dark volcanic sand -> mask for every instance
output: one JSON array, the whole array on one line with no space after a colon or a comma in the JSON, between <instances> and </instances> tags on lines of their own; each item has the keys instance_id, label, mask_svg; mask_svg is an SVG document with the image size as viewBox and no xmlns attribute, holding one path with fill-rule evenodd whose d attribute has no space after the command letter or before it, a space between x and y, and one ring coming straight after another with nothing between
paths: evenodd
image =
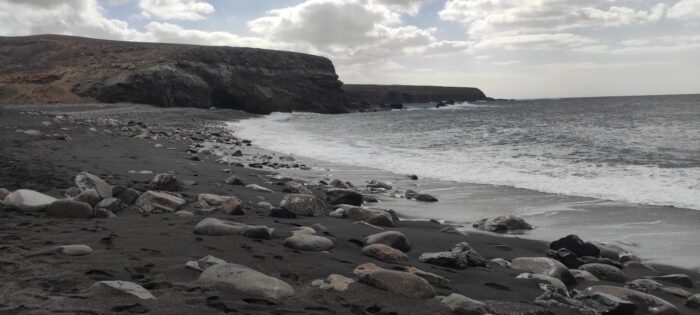
<instances>
[{"instance_id":1,"label":"dark volcanic sand","mask_svg":"<svg viewBox=\"0 0 700 315\"><path fill-rule=\"evenodd\" d=\"M263 198L276 206L284 194L264 176L271 172L215 163L216 157L203 155L200 162L188 161L184 150L197 140L150 139L130 138L119 135L119 128L53 119L54 115L66 113L79 122L86 118L116 118L121 121L136 120L152 125L195 128L227 120L246 118L249 114L228 110L168 109L131 105L46 105L28 107L14 106L0 107L0 187L11 189L30 189L61 197L64 190L74 185L73 179L78 172L87 171L100 176L113 185L121 184L143 191L154 174L131 174L130 170L148 170L158 173L174 170L181 181L194 180L196 185L186 185L183 194L188 201L194 201L199 193L234 195L243 200L247 215L238 218L219 212L209 216L276 228L275 239L255 240L239 236L202 236L193 234L193 226L206 216L181 217L170 214L144 215L131 208L118 212L118 218L85 220L46 218L42 215L0 210L0 314L37 314L58 313L81 314L130 313L172 314L259 313L288 314L444 314L450 311L437 300L418 300L383 291L362 283L353 283L345 292L325 291L310 285L312 280L325 278L334 273L357 279L352 272L357 265L369 262L388 268L412 266L441 275L451 280L448 285L436 287L439 296L456 292L476 300L497 300L530 303L543 292L534 281L514 278L520 271L496 267L455 270L428 265L416 260L421 253L447 250L459 241L467 241L487 259L499 257L509 259L525 256L544 256L547 243L480 233L465 235L438 232L446 226L435 223L401 221L394 229L405 233L413 244L409 261L401 264L384 263L363 255L358 245L351 241L380 231L365 225L331 217L280 219L267 216L268 210L255 205ZM200 286L196 281L199 272L185 267L185 262L206 256L212 255L233 263L245 265L289 283L297 291L294 297L278 301ZM281 244L295 227L321 223L329 228L327 236L337 245L329 252L300 252L287 249ZM88 287L98 280L125 280L141 284L156 296L156 300L139 300L131 297L82 295ZM95 250L90 256L33 255L44 249L66 244L87 244ZM273 189L275 193L260 193L245 187L227 185L222 182L230 175L221 171L229 168L248 183L255 183ZM73 140L66 141L20 133L17 129L34 129L46 134L68 134ZM676 305L685 315L697 313L683 306L684 299L664 293L654 294ZM696 282L700 277L695 272L657 265L657 274L688 273ZM44 111L45 116L26 112ZM627 274L632 280L643 275ZM696 294L699 289L686 289Z\"/></svg>"}]
</instances>

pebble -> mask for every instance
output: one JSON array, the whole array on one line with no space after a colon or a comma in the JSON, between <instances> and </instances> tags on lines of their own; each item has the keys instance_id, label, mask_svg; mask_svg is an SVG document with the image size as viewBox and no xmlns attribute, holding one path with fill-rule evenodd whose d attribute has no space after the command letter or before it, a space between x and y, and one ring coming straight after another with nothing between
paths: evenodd
<instances>
[{"instance_id":1,"label":"pebble","mask_svg":"<svg viewBox=\"0 0 700 315\"><path fill-rule=\"evenodd\" d=\"M259 185L255 184L249 184L245 186L245 187L249 188L255 191L270 193L273 193L273 191L269 189Z\"/></svg>"},{"instance_id":2,"label":"pebble","mask_svg":"<svg viewBox=\"0 0 700 315\"><path fill-rule=\"evenodd\" d=\"M285 239L283 245L286 247L297 250L308 251L324 251L332 249L335 245L330 239L316 235L316 231L312 228L308 227L302 227L292 233L292 236Z\"/></svg>"},{"instance_id":3,"label":"pebble","mask_svg":"<svg viewBox=\"0 0 700 315\"><path fill-rule=\"evenodd\" d=\"M32 190L23 189L19 189L7 195L3 200L4 204L8 207L30 212L43 210L56 200L55 198Z\"/></svg>"},{"instance_id":4,"label":"pebble","mask_svg":"<svg viewBox=\"0 0 700 315\"><path fill-rule=\"evenodd\" d=\"M141 286L135 283L126 281L114 280L116 281L101 281L94 284L89 288L90 294L95 294L108 296L108 297L116 293L119 293L131 295L143 300L155 299L155 297L152 293Z\"/></svg>"},{"instance_id":5,"label":"pebble","mask_svg":"<svg viewBox=\"0 0 700 315\"><path fill-rule=\"evenodd\" d=\"M53 249L53 251L59 253L70 256L81 256L88 255L93 253L93 249L86 245L79 244L77 245L68 245L58 246Z\"/></svg>"},{"instance_id":6,"label":"pebble","mask_svg":"<svg viewBox=\"0 0 700 315\"><path fill-rule=\"evenodd\" d=\"M205 218L194 227L194 233L198 234L214 236L237 235L253 238L266 239L270 239L274 233L274 229L263 226L248 225L246 224L230 221L225 221L214 218Z\"/></svg>"},{"instance_id":7,"label":"pebble","mask_svg":"<svg viewBox=\"0 0 700 315\"><path fill-rule=\"evenodd\" d=\"M323 290L332 290L341 292L346 291L349 287L349 285L355 282L355 280L341 275L335 274L331 274L325 279L317 279L312 281L311 284L312 286L316 286Z\"/></svg>"}]
</instances>

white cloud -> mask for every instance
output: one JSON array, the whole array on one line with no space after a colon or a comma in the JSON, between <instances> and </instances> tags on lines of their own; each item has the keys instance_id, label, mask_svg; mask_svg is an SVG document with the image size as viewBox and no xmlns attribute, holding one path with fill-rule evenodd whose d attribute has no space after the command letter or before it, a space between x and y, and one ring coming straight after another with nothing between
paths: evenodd
<instances>
[{"instance_id":1,"label":"white cloud","mask_svg":"<svg viewBox=\"0 0 700 315\"><path fill-rule=\"evenodd\" d=\"M435 0L376 0L378 3L386 5L391 9L397 11L407 13L412 15L416 15L420 10L423 4L429 3Z\"/></svg>"},{"instance_id":2,"label":"white cloud","mask_svg":"<svg viewBox=\"0 0 700 315\"><path fill-rule=\"evenodd\" d=\"M596 43L597 41L592 38L570 33L542 33L540 34L504 35L485 38L474 45L474 49L485 49L502 48L511 50L520 49L551 49L574 48Z\"/></svg>"},{"instance_id":3,"label":"white cloud","mask_svg":"<svg viewBox=\"0 0 700 315\"><path fill-rule=\"evenodd\" d=\"M667 14L669 18L682 19L696 19L700 18L700 0L682 0L675 4L669 9Z\"/></svg>"},{"instance_id":4,"label":"white cloud","mask_svg":"<svg viewBox=\"0 0 700 315\"><path fill-rule=\"evenodd\" d=\"M171 20L201 20L206 18L206 16L215 12L214 6L207 2L199 0L139 0L139 6L142 10L142 15L148 18L154 19Z\"/></svg>"}]
</instances>

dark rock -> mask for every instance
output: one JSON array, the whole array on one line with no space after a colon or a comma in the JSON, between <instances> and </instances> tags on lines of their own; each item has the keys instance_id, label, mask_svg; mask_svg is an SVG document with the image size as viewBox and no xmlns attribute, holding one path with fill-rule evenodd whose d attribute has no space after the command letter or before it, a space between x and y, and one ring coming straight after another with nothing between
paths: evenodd
<instances>
[{"instance_id":1,"label":"dark rock","mask_svg":"<svg viewBox=\"0 0 700 315\"><path fill-rule=\"evenodd\" d=\"M511 268L538 274L542 274L559 279L568 286L576 284L576 280L567 267L560 262L551 258L539 257L519 257L512 260L511 264Z\"/></svg>"},{"instance_id":2,"label":"dark rock","mask_svg":"<svg viewBox=\"0 0 700 315\"><path fill-rule=\"evenodd\" d=\"M531 230L532 226L523 219L512 215L507 216L501 216L493 218L485 219L481 219L472 224L477 229L500 233L513 232L517 232L525 230Z\"/></svg>"},{"instance_id":3,"label":"dark rock","mask_svg":"<svg viewBox=\"0 0 700 315\"><path fill-rule=\"evenodd\" d=\"M225 181L226 184L239 186L245 186L246 184L240 177L233 175L229 177L225 180Z\"/></svg>"},{"instance_id":4,"label":"dark rock","mask_svg":"<svg viewBox=\"0 0 700 315\"><path fill-rule=\"evenodd\" d=\"M392 227L394 226L394 222L390 214L386 212L375 211L357 207L350 207L352 208L345 209L342 214L343 218L359 221L363 221L371 224L379 226Z\"/></svg>"},{"instance_id":5,"label":"dark rock","mask_svg":"<svg viewBox=\"0 0 700 315\"><path fill-rule=\"evenodd\" d=\"M417 180L419 179L417 175L409 175L409 179L413 180Z\"/></svg>"},{"instance_id":6,"label":"dark rock","mask_svg":"<svg viewBox=\"0 0 700 315\"><path fill-rule=\"evenodd\" d=\"M605 293L600 292L596 292L588 295L577 296L577 301L581 302L586 308L596 311L592 314L611 314L632 315L637 314L637 306L632 302L623 298Z\"/></svg>"},{"instance_id":7,"label":"dark rock","mask_svg":"<svg viewBox=\"0 0 700 315\"><path fill-rule=\"evenodd\" d=\"M74 198L74 200L87 203L93 206L97 205L102 199L99 194L95 189L87 189L83 191L80 194Z\"/></svg>"},{"instance_id":8,"label":"dark rock","mask_svg":"<svg viewBox=\"0 0 700 315\"><path fill-rule=\"evenodd\" d=\"M93 209L91 205L86 203L77 201L64 199L55 201L49 205L46 212L47 216L51 217L62 218L93 218Z\"/></svg>"},{"instance_id":9,"label":"dark rock","mask_svg":"<svg viewBox=\"0 0 700 315\"><path fill-rule=\"evenodd\" d=\"M685 303L685 305L686 307L700 310L700 294L695 294L691 296L690 296Z\"/></svg>"},{"instance_id":10,"label":"dark rock","mask_svg":"<svg viewBox=\"0 0 700 315\"><path fill-rule=\"evenodd\" d=\"M439 200L431 195L427 194L419 194L414 197L415 199L415 200L423 202L435 202L439 201Z\"/></svg>"},{"instance_id":11,"label":"dark rock","mask_svg":"<svg viewBox=\"0 0 700 315\"><path fill-rule=\"evenodd\" d=\"M223 211L228 214L233 215L245 215L245 212L242 205L242 201L238 198L234 196L233 196L229 198L224 202L218 206L218 209Z\"/></svg>"},{"instance_id":12,"label":"dark rock","mask_svg":"<svg viewBox=\"0 0 700 315\"><path fill-rule=\"evenodd\" d=\"M580 257L586 256L599 257L600 255L600 251L597 246L589 242L585 242L576 235L572 234L558 240L550 243L550 249L555 250L562 248L564 248L574 253Z\"/></svg>"},{"instance_id":13,"label":"dark rock","mask_svg":"<svg viewBox=\"0 0 700 315\"><path fill-rule=\"evenodd\" d=\"M584 257L579 257L578 259L581 264L588 264L593 263L604 264L612 266L616 268L621 269L623 268L623 264L622 264L617 261L612 260L608 258L598 257L586 256L582 256Z\"/></svg>"},{"instance_id":14,"label":"dark rock","mask_svg":"<svg viewBox=\"0 0 700 315\"><path fill-rule=\"evenodd\" d=\"M322 200L313 195L299 194L289 194L284 196L280 203L280 207L298 215L307 216L324 216L328 214L329 210L329 206Z\"/></svg>"},{"instance_id":15,"label":"dark rock","mask_svg":"<svg viewBox=\"0 0 700 315\"><path fill-rule=\"evenodd\" d=\"M569 268L577 268L582 264L578 259L577 255L570 251L564 248L560 248L559 250L546 250L546 255L551 258L555 259L561 262Z\"/></svg>"},{"instance_id":16,"label":"dark rock","mask_svg":"<svg viewBox=\"0 0 700 315\"><path fill-rule=\"evenodd\" d=\"M694 288L694 284L690 277L684 274L671 274L667 275L664 275L660 276L652 277L652 279L671 283L679 285L688 288Z\"/></svg>"},{"instance_id":17,"label":"dark rock","mask_svg":"<svg viewBox=\"0 0 700 315\"><path fill-rule=\"evenodd\" d=\"M396 231L387 231L368 236L365 244L369 245L374 244L383 244L395 248L404 252L409 252L412 247L411 243L403 233Z\"/></svg>"},{"instance_id":18,"label":"dark rock","mask_svg":"<svg viewBox=\"0 0 700 315\"><path fill-rule=\"evenodd\" d=\"M415 191L408 189L410 190L406 190L405 194L404 192L404 197L407 199L414 199L419 193Z\"/></svg>"},{"instance_id":19,"label":"dark rock","mask_svg":"<svg viewBox=\"0 0 700 315\"><path fill-rule=\"evenodd\" d=\"M331 205L346 204L357 206L362 206L363 198L362 194L356 191L348 189L343 189L335 188L333 189L329 189L325 191L326 199Z\"/></svg>"},{"instance_id":20,"label":"dark rock","mask_svg":"<svg viewBox=\"0 0 700 315\"><path fill-rule=\"evenodd\" d=\"M125 205L133 205L140 195L139 191L121 185L117 185L112 187L114 197L121 200Z\"/></svg>"},{"instance_id":21,"label":"dark rock","mask_svg":"<svg viewBox=\"0 0 700 315\"><path fill-rule=\"evenodd\" d=\"M614 282L623 283L627 281L627 277L623 271L617 268L610 265L605 264L593 263L588 264L584 264L579 267L580 270L584 270L589 272L599 279Z\"/></svg>"},{"instance_id":22,"label":"dark rock","mask_svg":"<svg viewBox=\"0 0 700 315\"><path fill-rule=\"evenodd\" d=\"M371 195L363 195L363 202L368 203L375 203L379 202L377 198Z\"/></svg>"},{"instance_id":23,"label":"dark rock","mask_svg":"<svg viewBox=\"0 0 700 315\"><path fill-rule=\"evenodd\" d=\"M660 298L644 293L620 287L606 286L593 286L586 288L583 292L583 296L611 299L608 296L614 297L614 304L609 301L604 301L599 304L607 305L611 305L623 304L616 300L628 301L636 305L633 311L630 307L625 308L625 312L605 313L608 314L638 314L661 315L680 315L681 313L677 308L670 303Z\"/></svg>"},{"instance_id":24,"label":"dark rock","mask_svg":"<svg viewBox=\"0 0 700 315\"><path fill-rule=\"evenodd\" d=\"M387 190L391 190L392 188L393 187L385 183L375 180L369 180L366 186L369 188L378 188Z\"/></svg>"},{"instance_id":25,"label":"dark rock","mask_svg":"<svg viewBox=\"0 0 700 315\"><path fill-rule=\"evenodd\" d=\"M97 209L104 209L113 213L117 213L123 209L124 208L124 204L123 203L120 199L116 198L105 198L97 204L94 208Z\"/></svg>"},{"instance_id":26,"label":"dark rock","mask_svg":"<svg viewBox=\"0 0 700 315\"><path fill-rule=\"evenodd\" d=\"M285 186L282 190L282 192L294 194L305 194L310 195L314 194L303 184L295 181L288 181L283 185Z\"/></svg>"},{"instance_id":27,"label":"dark rock","mask_svg":"<svg viewBox=\"0 0 700 315\"><path fill-rule=\"evenodd\" d=\"M282 208L274 208L270 210L269 216L279 218L292 219L294 219L298 216L294 213L289 211L289 210Z\"/></svg>"},{"instance_id":28,"label":"dark rock","mask_svg":"<svg viewBox=\"0 0 700 315\"><path fill-rule=\"evenodd\" d=\"M333 187L338 188L346 189L350 188L347 184L342 181L338 179L335 179L328 184L328 185Z\"/></svg>"},{"instance_id":29,"label":"dark rock","mask_svg":"<svg viewBox=\"0 0 700 315\"><path fill-rule=\"evenodd\" d=\"M423 262L435 265L458 269L464 269L468 267L487 267L487 261L475 250L466 242L462 242L453 246L451 250L446 252L426 253L420 255L418 259Z\"/></svg>"},{"instance_id":30,"label":"dark rock","mask_svg":"<svg viewBox=\"0 0 700 315\"><path fill-rule=\"evenodd\" d=\"M181 183L177 180L176 176L170 173L162 173L156 175L149 184L149 188L153 190L170 191L182 191L183 187Z\"/></svg>"}]
</instances>

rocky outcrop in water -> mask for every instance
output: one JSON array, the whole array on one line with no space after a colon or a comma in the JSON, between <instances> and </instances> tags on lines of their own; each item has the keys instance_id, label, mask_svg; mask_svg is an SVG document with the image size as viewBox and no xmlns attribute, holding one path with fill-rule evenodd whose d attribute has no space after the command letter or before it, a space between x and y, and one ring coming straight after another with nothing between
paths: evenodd
<instances>
[{"instance_id":1,"label":"rocky outcrop in water","mask_svg":"<svg viewBox=\"0 0 700 315\"><path fill-rule=\"evenodd\" d=\"M341 113L364 110L366 106L351 101L343 91L331 61L326 58L300 53L249 48L125 42L52 35L22 37L0 37L0 103L39 103L97 101L106 103L127 102L148 104L167 107L232 108L254 113L301 111L328 113Z\"/></svg>"},{"instance_id":2,"label":"rocky outcrop in water","mask_svg":"<svg viewBox=\"0 0 700 315\"><path fill-rule=\"evenodd\" d=\"M372 105L387 106L390 108L399 108L400 103L421 103L447 101L463 102L466 101L470 102L477 101L490 100L480 89L471 87L453 87L431 86L391 85L375 85L353 84L347 84L342 87L348 94L353 99L361 100Z\"/></svg>"}]
</instances>

